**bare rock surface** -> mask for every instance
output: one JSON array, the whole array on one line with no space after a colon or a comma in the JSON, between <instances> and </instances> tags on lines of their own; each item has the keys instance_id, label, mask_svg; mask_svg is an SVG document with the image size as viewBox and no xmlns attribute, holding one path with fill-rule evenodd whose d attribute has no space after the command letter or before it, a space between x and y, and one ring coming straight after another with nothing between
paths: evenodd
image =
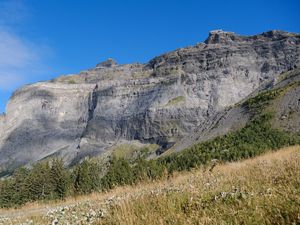
<instances>
[{"instance_id":1,"label":"bare rock surface","mask_svg":"<svg viewBox=\"0 0 300 225\"><path fill-rule=\"evenodd\" d=\"M256 96L260 93L272 89L284 89L283 93L270 104L268 111L276 113L272 121L272 126L279 129L299 135L300 135L300 69L298 68L281 74L277 77L277 81L270 81L265 83L240 102L231 107L226 108L226 109L215 114L215 116L194 130L191 134L184 137L180 140L171 148L169 152L174 151L176 152L189 147L197 143L220 136L224 135L230 132L236 131L244 127L253 115L245 108L243 103L248 99Z\"/></svg>"},{"instance_id":2,"label":"bare rock surface","mask_svg":"<svg viewBox=\"0 0 300 225\"><path fill-rule=\"evenodd\" d=\"M161 146L158 152L162 152L184 138L188 137L197 132L198 138L203 139L210 126L230 107L244 99L256 90L266 84L276 83L277 75L285 71L295 68L300 62L300 35L282 31L271 31L252 36L241 36L234 33L217 30L210 33L206 41L191 47L183 48L161 55L144 64L137 63L133 64L119 65L112 59L100 63L94 68L71 75L59 77L51 81L38 83L25 86L14 93L7 106L6 114L0 116L0 165L2 171L9 170L53 156L63 157L68 164L76 163L85 156L96 156L106 151L114 144L124 141L137 140L143 143L155 143ZM183 144L178 150L183 149ZM241 115L240 121L244 121ZM233 113L232 117L238 114Z\"/></svg>"}]
</instances>

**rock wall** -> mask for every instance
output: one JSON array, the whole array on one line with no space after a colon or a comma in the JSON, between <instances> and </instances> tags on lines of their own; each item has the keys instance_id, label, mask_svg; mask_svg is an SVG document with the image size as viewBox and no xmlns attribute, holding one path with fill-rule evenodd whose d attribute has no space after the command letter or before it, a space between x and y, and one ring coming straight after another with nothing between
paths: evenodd
<instances>
[{"instance_id":1,"label":"rock wall","mask_svg":"<svg viewBox=\"0 0 300 225\"><path fill-rule=\"evenodd\" d=\"M0 165L4 168L12 169L18 165L30 163L54 155L63 156L68 163L75 163L86 155L98 155L119 141L124 140L138 140L142 142L156 143L160 145L162 151L200 127L204 126L220 112L245 98L255 90L265 83L277 79L276 75L297 66L300 61L300 35L279 31L271 31L258 35L246 37L237 35L231 32L213 31L205 42L192 47L179 49L155 58L146 64L135 64L119 65L111 59L98 65L94 68L74 75L64 76L51 81L26 86L16 91L9 101L5 117L0 118Z\"/></svg>"}]
</instances>

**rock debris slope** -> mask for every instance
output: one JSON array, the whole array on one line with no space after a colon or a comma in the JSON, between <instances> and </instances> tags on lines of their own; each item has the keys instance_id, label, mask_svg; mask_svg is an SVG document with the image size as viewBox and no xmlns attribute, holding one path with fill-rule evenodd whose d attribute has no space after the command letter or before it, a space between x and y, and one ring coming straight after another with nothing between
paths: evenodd
<instances>
[{"instance_id":1,"label":"rock debris slope","mask_svg":"<svg viewBox=\"0 0 300 225\"><path fill-rule=\"evenodd\" d=\"M241 36L234 33L219 30L210 32L209 36L205 42L191 47L181 48L157 57L145 64L134 64L118 65L112 58L99 64L94 68L72 75L62 76L50 81L25 86L14 93L7 106L6 114L0 117L0 165L3 170L11 170L18 166L27 164L53 156L59 156L64 158L68 164L74 164L87 155L92 156L105 152L111 147L123 141L137 140L143 143L157 143L160 147L156 153L163 152L175 143L212 123L216 115L244 99L254 91L266 84L276 83L277 76L282 72L296 68L300 61L300 35L281 31L271 31L252 36Z\"/></svg>"}]
</instances>

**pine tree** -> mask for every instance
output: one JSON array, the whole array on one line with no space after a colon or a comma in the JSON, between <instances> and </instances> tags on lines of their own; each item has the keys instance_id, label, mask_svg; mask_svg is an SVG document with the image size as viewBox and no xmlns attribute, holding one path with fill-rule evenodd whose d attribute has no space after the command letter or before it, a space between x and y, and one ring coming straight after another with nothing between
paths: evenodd
<instances>
[{"instance_id":1,"label":"pine tree","mask_svg":"<svg viewBox=\"0 0 300 225\"><path fill-rule=\"evenodd\" d=\"M3 181L1 181L0 188L0 207L11 207L15 205L14 199L13 198L14 192L13 188L14 184L12 179L7 179Z\"/></svg>"},{"instance_id":2,"label":"pine tree","mask_svg":"<svg viewBox=\"0 0 300 225\"><path fill-rule=\"evenodd\" d=\"M69 177L70 177L69 174L64 168L62 159L53 159L51 163L50 178L53 189L54 195L53 197L56 198L64 199L66 196L69 189L70 184Z\"/></svg>"},{"instance_id":3,"label":"pine tree","mask_svg":"<svg viewBox=\"0 0 300 225\"><path fill-rule=\"evenodd\" d=\"M83 162L76 167L74 171L75 173L75 179L74 183L75 191L80 194L87 193L91 192L93 187L92 182L90 175L90 166L88 160L84 160Z\"/></svg>"},{"instance_id":4,"label":"pine tree","mask_svg":"<svg viewBox=\"0 0 300 225\"><path fill-rule=\"evenodd\" d=\"M49 199L53 198L53 187L51 183L50 174L50 167L48 162L46 163L38 163L34 165L29 174L26 180L26 186L27 184L29 194L28 195L29 199L33 201L38 200L45 199Z\"/></svg>"},{"instance_id":5,"label":"pine tree","mask_svg":"<svg viewBox=\"0 0 300 225\"><path fill-rule=\"evenodd\" d=\"M29 195L26 183L26 179L28 176L30 172L29 169L22 167L15 171L12 177L13 187L13 200L16 205L20 205L23 204L29 200Z\"/></svg>"}]
</instances>

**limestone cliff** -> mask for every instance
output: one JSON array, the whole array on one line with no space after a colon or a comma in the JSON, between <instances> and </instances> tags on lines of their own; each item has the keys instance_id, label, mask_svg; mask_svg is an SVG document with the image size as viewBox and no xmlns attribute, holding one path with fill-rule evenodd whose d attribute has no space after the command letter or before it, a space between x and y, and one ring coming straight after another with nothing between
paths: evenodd
<instances>
[{"instance_id":1,"label":"limestone cliff","mask_svg":"<svg viewBox=\"0 0 300 225\"><path fill-rule=\"evenodd\" d=\"M242 100L254 91L266 84L276 83L277 75L284 71L292 69L300 63L300 35L281 31L272 31L252 36L241 36L234 33L218 30L210 33L206 41L192 47L182 48L155 58L145 64L134 64L118 65L112 58L100 63L94 68L73 75L63 76L48 82L42 82L26 86L16 91L10 99L5 116L0 116L0 166L5 170L40 160L50 156L57 155L63 157L69 163L75 163L82 158L88 155L94 156L106 151L112 146L123 141L137 140L143 143L155 143L162 147L156 152L162 152L180 140L189 136L196 130L204 130L216 117L221 112Z\"/></svg>"}]
</instances>

